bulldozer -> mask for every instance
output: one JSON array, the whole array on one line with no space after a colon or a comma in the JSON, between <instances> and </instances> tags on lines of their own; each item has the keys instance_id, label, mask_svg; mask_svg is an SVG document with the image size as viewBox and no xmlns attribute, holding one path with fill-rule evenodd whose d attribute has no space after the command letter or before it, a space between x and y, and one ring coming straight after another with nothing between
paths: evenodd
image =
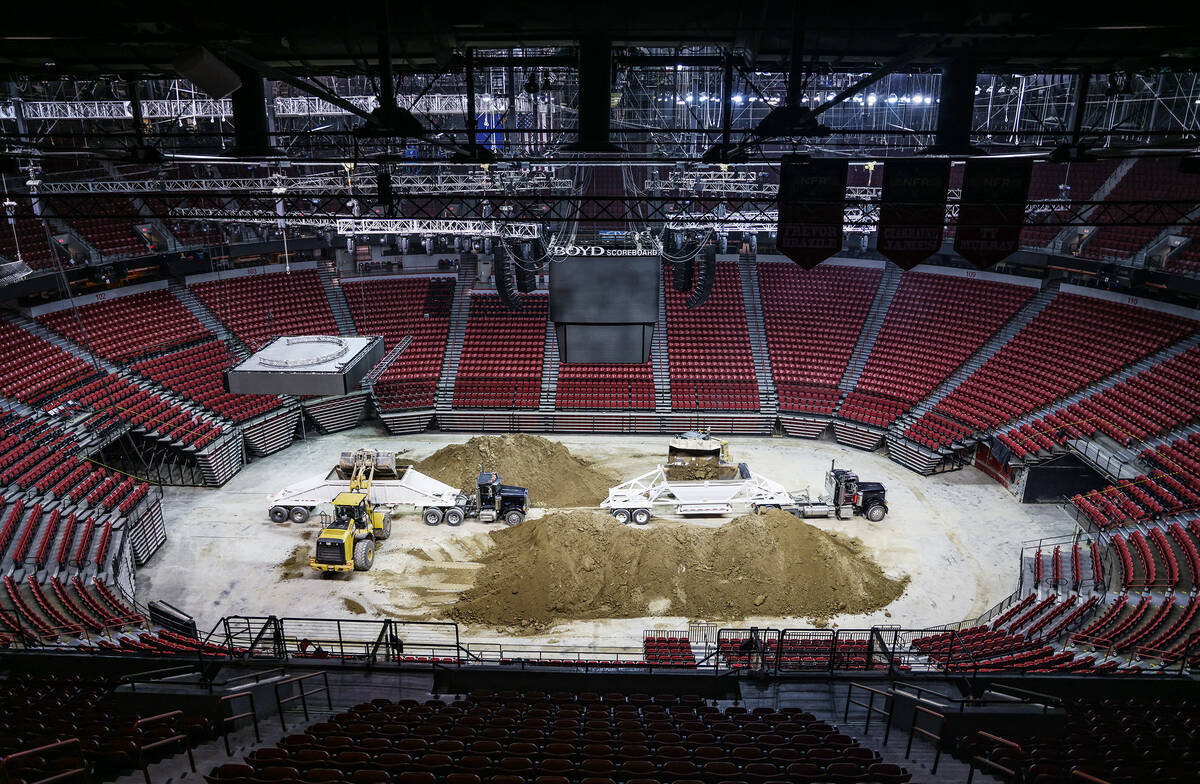
<instances>
[{"instance_id":1,"label":"bulldozer","mask_svg":"<svg viewBox=\"0 0 1200 784\"><path fill-rule=\"evenodd\" d=\"M371 453L363 451L355 454L354 465L348 490L338 494L332 501L334 512L332 520L322 528L316 540L314 556L310 560L311 568L324 572L368 571L372 566L377 543L387 539L391 533L391 511L375 507L370 500L370 490L375 474L375 461Z\"/></svg>"}]
</instances>

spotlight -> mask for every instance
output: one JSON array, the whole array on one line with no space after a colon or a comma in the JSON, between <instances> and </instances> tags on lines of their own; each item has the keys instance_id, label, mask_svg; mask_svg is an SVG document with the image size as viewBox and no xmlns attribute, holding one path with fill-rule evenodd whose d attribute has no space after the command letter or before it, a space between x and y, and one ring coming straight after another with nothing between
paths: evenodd
<instances>
[{"instance_id":1,"label":"spotlight","mask_svg":"<svg viewBox=\"0 0 1200 784\"><path fill-rule=\"evenodd\" d=\"M870 93L867 97L867 104L871 106L875 105L877 101L877 95L874 93Z\"/></svg>"},{"instance_id":2,"label":"spotlight","mask_svg":"<svg viewBox=\"0 0 1200 784\"><path fill-rule=\"evenodd\" d=\"M732 101L737 104L742 103L744 97L740 94L736 94L732 97Z\"/></svg>"},{"instance_id":3,"label":"spotlight","mask_svg":"<svg viewBox=\"0 0 1200 784\"><path fill-rule=\"evenodd\" d=\"M894 92L888 96L887 101L888 105L893 105L897 103L898 97Z\"/></svg>"},{"instance_id":4,"label":"spotlight","mask_svg":"<svg viewBox=\"0 0 1200 784\"><path fill-rule=\"evenodd\" d=\"M915 103L922 103L922 95L918 93L913 96L912 101Z\"/></svg>"}]
</instances>

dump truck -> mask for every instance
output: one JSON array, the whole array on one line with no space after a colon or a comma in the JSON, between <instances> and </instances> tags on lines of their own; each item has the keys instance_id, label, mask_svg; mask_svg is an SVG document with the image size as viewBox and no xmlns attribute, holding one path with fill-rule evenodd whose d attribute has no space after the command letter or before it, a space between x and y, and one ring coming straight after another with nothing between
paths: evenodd
<instances>
[{"instance_id":1,"label":"dump truck","mask_svg":"<svg viewBox=\"0 0 1200 784\"><path fill-rule=\"evenodd\" d=\"M746 463L730 463L727 442L702 432L690 431L670 440L668 448L668 462L647 473L611 488L601 507L609 510L618 522L643 525L649 522L655 509L668 509L679 515L719 515L732 513L736 504L753 510L781 509L802 517L847 517L859 513L876 523L887 514L886 489L878 482L860 482L854 472L832 466L826 477L826 494L812 498L808 492L792 493L779 482L753 472Z\"/></svg>"},{"instance_id":2,"label":"dump truck","mask_svg":"<svg viewBox=\"0 0 1200 784\"><path fill-rule=\"evenodd\" d=\"M305 523L318 506L333 503L339 494L349 491L357 462L368 462L373 469L372 479L365 491L369 505L373 508L385 510L389 516L400 506L411 506L420 509L422 520L428 525L435 526L444 522L452 526L461 525L466 518L474 518L484 522L502 521L509 526L523 522L531 502L526 488L502 484L499 473L480 471L475 493L469 495L418 471L410 464L397 463L395 452L369 450L342 452L339 462L328 475L318 475L295 483L269 496L267 500L269 518L278 523L286 522Z\"/></svg>"}]
</instances>

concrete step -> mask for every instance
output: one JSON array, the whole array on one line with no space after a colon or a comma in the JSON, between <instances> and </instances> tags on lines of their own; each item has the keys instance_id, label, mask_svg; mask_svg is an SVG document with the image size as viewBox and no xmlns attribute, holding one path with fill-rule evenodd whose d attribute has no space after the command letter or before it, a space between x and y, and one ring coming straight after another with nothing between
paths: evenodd
<instances>
[{"instance_id":1,"label":"concrete step","mask_svg":"<svg viewBox=\"0 0 1200 784\"><path fill-rule=\"evenodd\" d=\"M839 384L841 390L848 392L854 389L869 358L900 282L903 270L889 262L885 268L883 277L875 293L868 316L864 323L847 367Z\"/></svg>"}]
</instances>

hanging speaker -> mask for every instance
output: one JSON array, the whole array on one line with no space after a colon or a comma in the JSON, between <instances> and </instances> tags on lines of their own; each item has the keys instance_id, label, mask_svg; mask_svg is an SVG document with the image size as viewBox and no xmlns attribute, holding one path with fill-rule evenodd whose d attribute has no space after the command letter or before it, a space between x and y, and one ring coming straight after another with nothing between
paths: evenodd
<instances>
[{"instance_id":1,"label":"hanging speaker","mask_svg":"<svg viewBox=\"0 0 1200 784\"><path fill-rule=\"evenodd\" d=\"M530 245L522 244L513 258L514 272L517 291L521 293L530 293L536 289L536 276L539 269L530 259L531 255Z\"/></svg>"},{"instance_id":2,"label":"hanging speaker","mask_svg":"<svg viewBox=\"0 0 1200 784\"><path fill-rule=\"evenodd\" d=\"M495 277L497 293L503 304L510 310L519 310L523 307L520 295L514 288L513 277L513 263L511 255L504 250L495 254Z\"/></svg>"},{"instance_id":3,"label":"hanging speaker","mask_svg":"<svg viewBox=\"0 0 1200 784\"><path fill-rule=\"evenodd\" d=\"M688 293L693 287L694 280L695 262L694 257L690 257L686 261L675 263L673 270L673 275L672 286L675 291L682 293Z\"/></svg>"},{"instance_id":4,"label":"hanging speaker","mask_svg":"<svg viewBox=\"0 0 1200 784\"><path fill-rule=\"evenodd\" d=\"M197 46L183 53L173 61L172 68L214 99L222 99L229 96L242 85L241 77L206 48Z\"/></svg>"},{"instance_id":5,"label":"hanging speaker","mask_svg":"<svg viewBox=\"0 0 1200 784\"><path fill-rule=\"evenodd\" d=\"M716 248L710 245L701 250L701 259L697 269L695 287L686 303L687 309L692 309L703 305L707 300L712 290L715 281L716 267Z\"/></svg>"}]
</instances>

